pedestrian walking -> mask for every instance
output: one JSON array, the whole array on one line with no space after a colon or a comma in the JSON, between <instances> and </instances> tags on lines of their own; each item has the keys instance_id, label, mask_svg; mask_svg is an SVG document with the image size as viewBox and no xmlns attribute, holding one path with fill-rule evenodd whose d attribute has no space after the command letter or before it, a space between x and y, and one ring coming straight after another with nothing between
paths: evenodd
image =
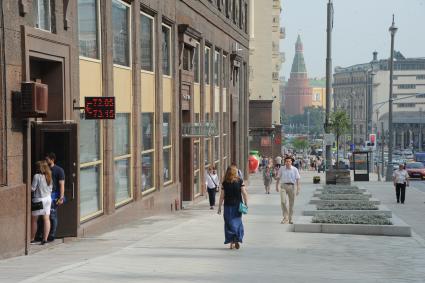
<instances>
[{"instance_id":1,"label":"pedestrian walking","mask_svg":"<svg viewBox=\"0 0 425 283\"><path fill-rule=\"evenodd\" d=\"M224 201L224 225L225 239L224 244L230 244L230 249L234 248L239 249L240 247L240 243L242 243L244 234L244 227L242 221L242 214L239 209L242 202L248 207L248 197L246 189L242 179L238 175L238 168L235 166L230 166L227 170L222 185L219 203L218 214L221 214L221 208Z\"/></svg>"},{"instance_id":2,"label":"pedestrian walking","mask_svg":"<svg viewBox=\"0 0 425 283\"><path fill-rule=\"evenodd\" d=\"M293 159L289 156L284 158L285 165L280 168L278 173L276 185L276 191L279 192L279 185L281 181L280 195L281 197L281 205L283 217L281 224L293 224L293 211L295 196L299 194L300 190L300 182L299 184L300 177L298 169L292 166ZM296 190L294 189L296 184ZM286 203L288 198L288 204Z\"/></svg>"},{"instance_id":3,"label":"pedestrian walking","mask_svg":"<svg viewBox=\"0 0 425 283\"><path fill-rule=\"evenodd\" d=\"M265 188L265 192L266 194L270 194L270 186L272 182L273 172L268 164L263 171L263 181Z\"/></svg>"},{"instance_id":4,"label":"pedestrian walking","mask_svg":"<svg viewBox=\"0 0 425 283\"><path fill-rule=\"evenodd\" d=\"M397 204L398 203L404 204L405 200L405 194L406 186L409 186L409 176L405 168L404 164L399 164L399 168L393 172L393 182L395 187Z\"/></svg>"},{"instance_id":5,"label":"pedestrian walking","mask_svg":"<svg viewBox=\"0 0 425 283\"><path fill-rule=\"evenodd\" d=\"M210 209L214 209L216 196L216 192L218 191L219 187L219 180L216 169L214 166L210 165L207 170L205 178L205 182L207 187L208 196L209 196Z\"/></svg>"},{"instance_id":6,"label":"pedestrian walking","mask_svg":"<svg viewBox=\"0 0 425 283\"><path fill-rule=\"evenodd\" d=\"M280 168L282 161L282 157L278 155L278 156L275 157L275 166L279 168Z\"/></svg>"},{"instance_id":7,"label":"pedestrian walking","mask_svg":"<svg viewBox=\"0 0 425 283\"><path fill-rule=\"evenodd\" d=\"M44 245L47 241L50 229L50 221L49 217L51 208L51 196L53 184L51 171L46 161L38 161L36 164L36 173L33 178L31 189L33 195L31 203L31 209L32 213L31 220L31 244L36 242L35 238L37 230L37 221L40 215L41 217L42 215L44 227L41 241L41 245Z\"/></svg>"},{"instance_id":8,"label":"pedestrian walking","mask_svg":"<svg viewBox=\"0 0 425 283\"><path fill-rule=\"evenodd\" d=\"M62 168L56 164L56 157L55 153L51 152L44 157L51 171L53 184L52 195L51 193L52 198L52 202L50 214L50 219L51 227L48 239L49 242L54 241L58 225L58 210L61 205L65 202L65 174L63 168Z\"/></svg>"}]
</instances>

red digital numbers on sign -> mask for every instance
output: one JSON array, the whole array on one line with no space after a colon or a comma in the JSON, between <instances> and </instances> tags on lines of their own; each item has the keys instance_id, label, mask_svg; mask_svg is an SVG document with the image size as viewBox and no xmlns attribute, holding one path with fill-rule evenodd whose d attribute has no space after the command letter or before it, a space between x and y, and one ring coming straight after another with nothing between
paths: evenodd
<instances>
[{"instance_id":1,"label":"red digital numbers on sign","mask_svg":"<svg viewBox=\"0 0 425 283\"><path fill-rule=\"evenodd\" d=\"M115 97L85 97L85 108L84 106L85 114L85 119L115 119Z\"/></svg>"}]
</instances>

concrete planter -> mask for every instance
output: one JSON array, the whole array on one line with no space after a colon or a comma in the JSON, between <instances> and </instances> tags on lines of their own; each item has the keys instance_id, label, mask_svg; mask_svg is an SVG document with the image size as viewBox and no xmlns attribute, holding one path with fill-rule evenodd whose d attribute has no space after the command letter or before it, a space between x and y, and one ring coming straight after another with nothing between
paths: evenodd
<instances>
[{"instance_id":1,"label":"concrete planter","mask_svg":"<svg viewBox=\"0 0 425 283\"><path fill-rule=\"evenodd\" d=\"M326 215L375 215L384 214L386 217L391 218L392 216L392 212L385 207L386 206L378 205L378 210L317 210L315 205L307 205L303 213L304 216Z\"/></svg>"},{"instance_id":2,"label":"concrete planter","mask_svg":"<svg viewBox=\"0 0 425 283\"><path fill-rule=\"evenodd\" d=\"M375 225L353 224L331 224L311 223L312 219L312 216L305 216L297 218L293 228L293 232L312 233L320 233L343 234L371 235L390 236L396 236L411 237L411 227L404 222L400 219L394 216L391 219L393 225Z\"/></svg>"},{"instance_id":3,"label":"concrete planter","mask_svg":"<svg viewBox=\"0 0 425 283\"><path fill-rule=\"evenodd\" d=\"M344 169L333 169L326 171L326 184L343 185L350 185L351 181L350 170Z\"/></svg>"}]
</instances>

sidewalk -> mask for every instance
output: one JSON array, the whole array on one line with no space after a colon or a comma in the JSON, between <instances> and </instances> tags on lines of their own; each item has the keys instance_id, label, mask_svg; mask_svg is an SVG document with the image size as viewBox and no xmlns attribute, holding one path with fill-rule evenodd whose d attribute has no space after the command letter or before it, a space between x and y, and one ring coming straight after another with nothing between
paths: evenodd
<instances>
[{"instance_id":1,"label":"sidewalk","mask_svg":"<svg viewBox=\"0 0 425 283\"><path fill-rule=\"evenodd\" d=\"M286 231L289 226L280 224L281 215L279 194L274 191L274 184L271 195L265 195L260 174L251 176L249 188L249 214L244 218L245 232L244 242L240 250L230 250L224 245L223 218L210 210L207 201L203 201L189 209L173 215L151 217L128 225L121 229L91 238L85 238L55 246L30 256L21 257L0 261L0 282L76 282L242 282L424 282L425 274L425 247L423 239L416 235L412 237L385 237L350 235L295 233ZM312 176L317 174L313 172L302 172L303 181L301 194L296 201L296 215L301 215L303 208L308 202L318 185L312 185ZM418 213L413 203L414 193L408 192L409 205L399 208L401 213L408 213L418 218L423 217L423 212ZM370 182L367 187L378 198L390 199L390 195L381 184Z\"/></svg>"}]
</instances>

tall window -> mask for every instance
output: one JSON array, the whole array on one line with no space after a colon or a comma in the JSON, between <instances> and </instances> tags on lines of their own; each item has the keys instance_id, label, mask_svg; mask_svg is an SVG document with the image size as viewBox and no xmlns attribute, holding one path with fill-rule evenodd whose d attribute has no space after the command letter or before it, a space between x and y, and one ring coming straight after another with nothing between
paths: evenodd
<instances>
[{"instance_id":1,"label":"tall window","mask_svg":"<svg viewBox=\"0 0 425 283\"><path fill-rule=\"evenodd\" d=\"M153 27L154 25L153 18L145 14L141 13L140 17L141 21L141 35L140 42L141 50L141 69L147 71L154 71L154 55L153 48L154 40L153 36L154 32Z\"/></svg>"},{"instance_id":2,"label":"tall window","mask_svg":"<svg viewBox=\"0 0 425 283\"><path fill-rule=\"evenodd\" d=\"M163 115L163 173L164 183L168 183L172 181L172 156L171 125L171 113L168 112L164 112Z\"/></svg>"},{"instance_id":3,"label":"tall window","mask_svg":"<svg viewBox=\"0 0 425 283\"><path fill-rule=\"evenodd\" d=\"M204 76L205 84L210 84L210 48L206 47L204 57L205 55L204 64Z\"/></svg>"},{"instance_id":4,"label":"tall window","mask_svg":"<svg viewBox=\"0 0 425 283\"><path fill-rule=\"evenodd\" d=\"M100 213L103 209L101 180L103 168L102 167L101 142L101 137L100 120L89 120L81 119L80 124L80 146L79 144L80 152L80 216L83 220Z\"/></svg>"},{"instance_id":5,"label":"tall window","mask_svg":"<svg viewBox=\"0 0 425 283\"><path fill-rule=\"evenodd\" d=\"M200 140L198 139L194 141L193 148L193 167L194 173L193 171L194 177L194 195L196 195L200 193L201 192L200 179Z\"/></svg>"},{"instance_id":6,"label":"tall window","mask_svg":"<svg viewBox=\"0 0 425 283\"><path fill-rule=\"evenodd\" d=\"M199 83L200 81L200 51L200 47L199 43L196 43L196 46L194 52L195 52L194 57L193 69L194 73L194 81L195 83Z\"/></svg>"},{"instance_id":7,"label":"tall window","mask_svg":"<svg viewBox=\"0 0 425 283\"><path fill-rule=\"evenodd\" d=\"M162 61L163 75L171 76L171 73L171 30L170 26L162 25Z\"/></svg>"},{"instance_id":8,"label":"tall window","mask_svg":"<svg viewBox=\"0 0 425 283\"><path fill-rule=\"evenodd\" d=\"M131 188L131 149L130 142L131 138L130 133L130 113L117 113L114 122L114 142L115 184L115 203L119 204L131 198L132 197Z\"/></svg>"},{"instance_id":9,"label":"tall window","mask_svg":"<svg viewBox=\"0 0 425 283\"><path fill-rule=\"evenodd\" d=\"M98 4L97 0L78 0L78 17L79 39L79 44L80 56L82 56L95 59L99 59L99 49L98 26L98 15L97 10Z\"/></svg>"},{"instance_id":10,"label":"tall window","mask_svg":"<svg viewBox=\"0 0 425 283\"><path fill-rule=\"evenodd\" d=\"M155 158L154 136L155 132L154 123L154 112L143 112L142 115L142 177L142 191L146 191L154 188L154 175L155 161L154 156Z\"/></svg>"},{"instance_id":11,"label":"tall window","mask_svg":"<svg viewBox=\"0 0 425 283\"><path fill-rule=\"evenodd\" d=\"M51 31L51 7L50 0L33 0L32 3L33 3L34 21L34 26L37 28L42 29L47 31Z\"/></svg>"},{"instance_id":12,"label":"tall window","mask_svg":"<svg viewBox=\"0 0 425 283\"><path fill-rule=\"evenodd\" d=\"M130 59L129 44L130 34L129 30L130 6L121 1L113 0L112 5L112 23L113 45L113 60L114 64L130 67Z\"/></svg>"},{"instance_id":13,"label":"tall window","mask_svg":"<svg viewBox=\"0 0 425 283\"><path fill-rule=\"evenodd\" d=\"M223 88L226 88L227 86L227 57L224 55L223 54L222 61L222 82Z\"/></svg>"},{"instance_id":14,"label":"tall window","mask_svg":"<svg viewBox=\"0 0 425 283\"><path fill-rule=\"evenodd\" d=\"M220 53L216 51L215 50L214 57L214 84L215 86L219 86L219 79L220 63L219 61L220 57Z\"/></svg>"}]
</instances>

